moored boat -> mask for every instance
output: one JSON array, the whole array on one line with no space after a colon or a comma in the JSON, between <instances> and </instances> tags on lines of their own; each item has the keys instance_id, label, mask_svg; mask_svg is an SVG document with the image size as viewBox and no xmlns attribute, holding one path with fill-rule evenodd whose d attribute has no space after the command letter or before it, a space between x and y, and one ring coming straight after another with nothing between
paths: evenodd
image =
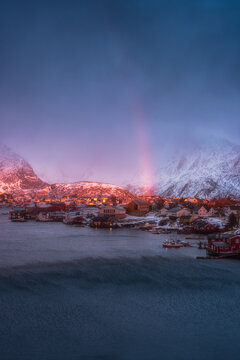
<instances>
[{"instance_id":1,"label":"moored boat","mask_svg":"<svg viewBox=\"0 0 240 360\"><path fill-rule=\"evenodd\" d=\"M17 217L12 217L9 219L13 222L26 222L26 221L25 217L21 216L15 216Z\"/></svg>"},{"instance_id":2,"label":"moored boat","mask_svg":"<svg viewBox=\"0 0 240 360\"><path fill-rule=\"evenodd\" d=\"M166 241L168 242L164 242L162 246L165 248L178 248L182 247L181 243L180 243L173 241Z\"/></svg>"},{"instance_id":3,"label":"moored boat","mask_svg":"<svg viewBox=\"0 0 240 360\"><path fill-rule=\"evenodd\" d=\"M76 216L72 217L68 217L64 218L63 223L69 225L82 225L84 220L82 216Z\"/></svg>"}]
</instances>

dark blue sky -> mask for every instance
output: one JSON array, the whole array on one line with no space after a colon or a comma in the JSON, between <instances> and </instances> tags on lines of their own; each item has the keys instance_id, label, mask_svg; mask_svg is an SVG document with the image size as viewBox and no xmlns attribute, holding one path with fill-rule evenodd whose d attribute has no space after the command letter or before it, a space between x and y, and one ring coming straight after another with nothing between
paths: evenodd
<instances>
[{"instance_id":1,"label":"dark blue sky","mask_svg":"<svg viewBox=\"0 0 240 360\"><path fill-rule=\"evenodd\" d=\"M240 1L226 0L166 0L123 0L49 1L41 0L22 1L0 0L0 112L2 140L24 156L43 178L51 181L90 180L103 180L120 184L129 180L138 182L139 173L152 172L170 150L200 141L203 137L211 135L224 137L239 143L240 124Z\"/></svg>"}]
</instances>

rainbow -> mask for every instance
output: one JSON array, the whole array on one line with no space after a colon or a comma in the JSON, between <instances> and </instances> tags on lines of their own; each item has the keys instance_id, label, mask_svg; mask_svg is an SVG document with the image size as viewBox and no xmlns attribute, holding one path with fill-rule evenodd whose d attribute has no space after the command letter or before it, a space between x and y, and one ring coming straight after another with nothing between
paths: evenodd
<instances>
[{"instance_id":1,"label":"rainbow","mask_svg":"<svg viewBox=\"0 0 240 360\"><path fill-rule=\"evenodd\" d=\"M141 182L144 186L149 194L150 194L152 188L154 184L153 168L152 159L152 153L150 145L150 139L148 125L145 119L144 112L141 105L137 102L135 102L134 111L134 120L136 128L137 141L139 149L139 166L141 177L140 175Z\"/></svg>"}]
</instances>

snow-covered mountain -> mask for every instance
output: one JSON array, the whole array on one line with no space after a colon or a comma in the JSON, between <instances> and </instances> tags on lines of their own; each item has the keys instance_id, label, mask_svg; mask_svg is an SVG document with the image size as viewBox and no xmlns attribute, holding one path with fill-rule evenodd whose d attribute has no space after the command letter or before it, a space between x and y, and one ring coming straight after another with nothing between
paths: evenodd
<instances>
[{"instance_id":1,"label":"snow-covered mountain","mask_svg":"<svg viewBox=\"0 0 240 360\"><path fill-rule=\"evenodd\" d=\"M233 144L228 141L223 140L209 139L194 149L178 153L174 160L171 160L166 167L159 170L160 178L157 188L159 193L169 197L175 196L184 197L198 197L202 198L225 197L232 195L240 199L240 146Z\"/></svg>"},{"instance_id":2,"label":"snow-covered mountain","mask_svg":"<svg viewBox=\"0 0 240 360\"><path fill-rule=\"evenodd\" d=\"M14 152L4 145L0 145L0 192L5 192L5 193L13 191L33 189L41 189L47 185L47 184L40 179L35 173L30 165L20 156Z\"/></svg>"},{"instance_id":3,"label":"snow-covered mountain","mask_svg":"<svg viewBox=\"0 0 240 360\"><path fill-rule=\"evenodd\" d=\"M50 185L42 181L34 172L31 166L20 156L4 145L0 145L0 192L7 193L17 191L22 191L26 192L26 190L31 192L42 191L48 196L55 198L60 198L65 196L90 197L107 196L105 197L115 196L125 202L131 201L134 197L130 192L119 186L111 184L99 182L91 182L83 181L65 184L63 183Z\"/></svg>"},{"instance_id":4,"label":"snow-covered mountain","mask_svg":"<svg viewBox=\"0 0 240 360\"><path fill-rule=\"evenodd\" d=\"M100 182L80 181L72 183L64 184L66 183L55 184L51 186L52 189L49 196L60 198L59 197L69 196L84 197L91 197L91 198L100 196L101 197L107 197L114 196L119 199L120 199L124 202L130 202L134 197L130 192L123 188L116 185Z\"/></svg>"},{"instance_id":5,"label":"snow-covered mountain","mask_svg":"<svg viewBox=\"0 0 240 360\"><path fill-rule=\"evenodd\" d=\"M240 198L240 146L231 143L225 140L207 140L194 149L176 152L174 159L168 161L168 164L158 170L156 177L158 180L151 191L169 197L177 196L182 197L198 197L202 198L225 197L233 195L235 198ZM129 185L126 189L116 185L106 183L82 181L73 183L48 185L40 179L34 172L31 166L20 156L15 153L5 146L0 146L0 192L9 192L23 190L40 190L45 189L48 194L54 198L58 198L66 196L89 197L108 196L115 196L125 202L130 201L139 194L146 193L148 189L142 187Z\"/></svg>"}]
</instances>

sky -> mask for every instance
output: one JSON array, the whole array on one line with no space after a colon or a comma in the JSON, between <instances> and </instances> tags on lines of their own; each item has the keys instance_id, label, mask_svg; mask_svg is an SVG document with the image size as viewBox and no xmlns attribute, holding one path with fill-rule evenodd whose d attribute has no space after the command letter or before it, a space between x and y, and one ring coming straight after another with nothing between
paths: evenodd
<instances>
[{"instance_id":1,"label":"sky","mask_svg":"<svg viewBox=\"0 0 240 360\"><path fill-rule=\"evenodd\" d=\"M0 141L8 145L30 162L37 174L49 182L65 182L83 180L104 181L122 185L129 182L149 184L154 181L155 169L164 162L169 153L202 141L207 136L222 137L239 144L240 123L240 0L51 0L0 0Z\"/></svg>"}]
</instances>

